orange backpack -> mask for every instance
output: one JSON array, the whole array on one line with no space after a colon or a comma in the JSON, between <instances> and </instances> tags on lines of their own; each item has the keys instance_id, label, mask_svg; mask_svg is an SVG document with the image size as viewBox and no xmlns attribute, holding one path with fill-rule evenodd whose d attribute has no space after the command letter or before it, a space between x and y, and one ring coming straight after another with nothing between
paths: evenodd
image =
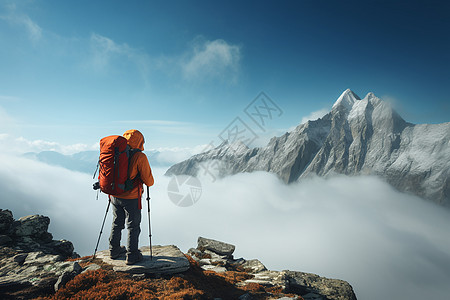
<instances>
[{"instance_id":1,"label":"orange backpack","mask_svg":"<svg viewBox=\"0 0 450 300\"><path fill-rule=\"evenodd\" d=\"M131 150L127 144L127 140L125 137L117 135L113 135L111 136L105 137L100 140L100 154L97 166L99 170L98 182L94 184L94 190L99 189L104 193L110 195L119 195L133 188L138 180L139 175L132 180L129 177L129 165L132 155L136 152L141 150L135 149Z\"/></svg>"}]
</instances>

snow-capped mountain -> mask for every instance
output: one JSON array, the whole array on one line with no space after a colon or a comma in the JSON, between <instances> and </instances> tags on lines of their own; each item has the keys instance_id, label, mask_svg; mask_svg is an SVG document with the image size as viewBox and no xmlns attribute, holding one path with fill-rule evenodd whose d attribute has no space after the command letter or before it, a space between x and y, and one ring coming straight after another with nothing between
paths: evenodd
<instances>
[{"instance_id":1,"label":"snow-capped mountain","mask_svg":"<svg viewBox=\"0 0 450 300\"><path fill-rule=\"evenodd\" d=\"M195 176L201 168L202 164L218 160L219 175L224 175L242 172L265 171L276 173L284 182L289 183L311 176L330 176L334 174L357 175L378 175L400 191L412 193L446 206L450 205L450 123L417 125L406 122L385 102L378 98L372 93L361 99L348 88L337 100L329 113L322 118L301 124L290 132L278 137L273 137L265 147L249 149L241 143L229 144L225 143L214 149L194 156L171 167L166 174L173 175L185 174Z\"/></svg>"}]
</instances>

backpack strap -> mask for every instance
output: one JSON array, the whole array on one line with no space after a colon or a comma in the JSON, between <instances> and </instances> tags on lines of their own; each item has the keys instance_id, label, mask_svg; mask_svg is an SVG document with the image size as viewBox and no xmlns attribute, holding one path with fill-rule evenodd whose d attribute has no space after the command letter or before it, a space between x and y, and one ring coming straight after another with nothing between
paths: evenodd
<instances>
[{"instance_id":1,"label":"backpack strap","mask_svg":"<svg viewBox=\"0 0 450 300\"><path fill-rule=\"evenodd\" d=\"M139 185L140 181L141 181L139 171L135 178L131 179L130 176L131 164L131 160L134 155L135 154L139 152L143 152L139 149L129 149L128 163L127 178L126 183L125 181L125 186L124 190L127 191L128 191Z\"/></svg>"}]
</instances>

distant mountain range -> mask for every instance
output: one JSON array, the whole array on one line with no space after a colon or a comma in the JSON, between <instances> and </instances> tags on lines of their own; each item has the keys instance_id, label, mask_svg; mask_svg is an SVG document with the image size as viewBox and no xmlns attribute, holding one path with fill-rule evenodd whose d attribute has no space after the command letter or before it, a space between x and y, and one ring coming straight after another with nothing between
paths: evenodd
<instances>
[{"instance_id":1,"label":"distant mountain range","mask_svg":"<svg viewBox=\"0 0 450 300\"><path fill-rule=\"evenodd\" d=\"M24 157L46 163L46 164L58 166L71 170L90 174L94 173L98 161L99 155L99 151L85 151L70 155L65 155L55 151L43 151L38 153L34 152L30 152L23 154Z\"/></svg>"},{"instance_id":2,"label":"distant mountain range","mask_svg":"<svg viewBox=\"0 0 450 300\"><path fill-rule=\"evenodd\" d=\"M74 171L90 174L94 174L97 164L99 156L99 151L84 151L70 155L66 155L53 151L43 151L41 152L30 152L23 154L24 157L45 163L50 165L59 166ZM170 165L162 159L160 159L161 152L154 150L145 151L145 152L152 167L169 167Z\"/></svg>"},{"instance_id":3,"label":"distant mountain range","mask_svg":"<svg viewBox=\"0 0 450 300\"><path fill-rule=\"evenodd\" d=\"M321 118L298 125L294 130L278 137L273 137L265 147L251 149L239 141L232 143L225 143L214 149L196 155L169 168L165 175L176 175L183 174L196 176L202 164L218 161L219 174L223 176L243 172L266 171L277 174L284 182L291 183L312 176L331 176L336 174L355 175L377 175L402 192L408 192L448 207L450 202L450 123L417 125L406 122L385 102L369 92L362 100L353 92L347 88L337 100L328 114Z\"/></svg>"}]
</instances>

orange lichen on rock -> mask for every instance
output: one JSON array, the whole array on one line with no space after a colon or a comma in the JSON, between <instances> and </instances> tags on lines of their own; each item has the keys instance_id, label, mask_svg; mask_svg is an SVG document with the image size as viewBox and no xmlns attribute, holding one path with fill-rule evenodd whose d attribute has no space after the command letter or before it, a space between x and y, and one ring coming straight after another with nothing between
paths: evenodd
<instances>
[{"instance_id":1,"label":"orange lichen on rock","mask_svg":"<svg viewBox=\"0 0 450 300\"><path fill-rule=\"evenodd\" d=\"M235 299L244 294L251 292L253 299L267 299L268 295L275 296L284 296L281 288L270 288L254 283L250 283L240 286L236 285L254 276L245 272L229 271L222 273L218 273L211 271L204 271L194 259L186 255L191 265L190 269L184 273L158 278L135 278L130 274L115 272L110 269L100 269L86 272L78 275L53 295L38 298L42 300L81 299L165 299L169 300L186 299L200 300L217 298L228 299Z\"/></svg>"}]
</instances>

